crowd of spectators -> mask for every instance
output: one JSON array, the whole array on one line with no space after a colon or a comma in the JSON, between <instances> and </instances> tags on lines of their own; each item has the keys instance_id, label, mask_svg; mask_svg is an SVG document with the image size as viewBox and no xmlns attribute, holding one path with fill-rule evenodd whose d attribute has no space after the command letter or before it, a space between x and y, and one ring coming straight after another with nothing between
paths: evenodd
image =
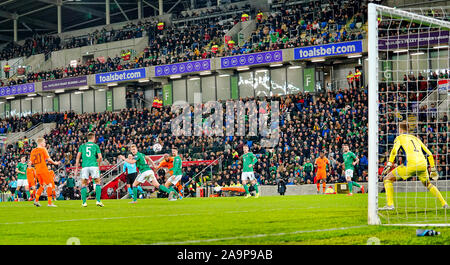
<instances>
[{"instance_id":1,"label":"crowd of spectators","mask_svg":"<svg viewBox=\"0 0 450 265\"><path fill-rule=\"evenodd\" d=\"M22 57L26 57L37 54L46 53L59 50L61 49L61 40L58 36L46 35L36 35L29 39L26 39L23 45L18 44L13 42L7 44L0 52L0 60L8 60L13 58Z\"/></svg>"},{"instance_id":2,"label":"crowd of spectators","mask_svg":"<svg viewBox=\"0 0 450 265\"><path fill-rule=\"evenodd\" d=\"M24 45L9 43L0 54L2 60L18 57L53 51L140 37L146 34L149 39L149 45L142 51L138 51L134 59L127 61L122 61L119 55L113 58L108 58L104 61L97 58L81 63L80 58L77 67L68 66L47 71L41 71L29 72L24 76L4 81L1 85L14 85L29 82L33 82L103 72L196 60L242 53L247 53L329 43L359 39L364 37L361 24L365 22L366 4L355 0L345 1L329 1L319 6L316 1L312 1L307 5L292 5L282 2L280 7L273 8L273 12L268 13L258 20L256 29L242 47L235 45L231 48L224 43L225 33L241 20L241 16L248 13L254 17L257 12L248 5L242 6L230 5L218 7L212 7L203 11L186 12L178 16L177 20L191 18L180 24L174 19L172 25L165 25L160 29L157 21L152 18L147 18L136 23L130 23L117 30L104 28L85 35L62 40L57 36L47 35L34 37L26 40ZM348 29L344 26L353 19ZM235 11L226 13L225 10Z\"/></svg>"},{"instance_id":3,"label":"crowd of spectators","mask_svg":"<svg viewBox=\"0 0 450 265\"><path fill-rule=\"evenodd\" d=\"M116 30L112 28L108 29L105 27L100 30L97 29L91 33L83 36L74 36L65 40L64 45L61 47L64 49L68 49L86 46L88 46L129 39L140 38L144 36L144 33L150 31L152 27L156 27L156 22L152 19L146 19L135 23L129 22L124 26L120 29Z\"/></svg>"},{"instance_id":4,"label":"crowd of spectators","mask_svg":"<svg viewBox=\"0 0 450 265\"><path fill-rule=\"evenodd\" d=\"M250 39L241 46L236 46L225 50L223 55L228 55L257 52L290 48L316 45L363 39L365 35L363 25L366 21L367 5L367 1L330 1L312 1L307 4L291 4L287 2L280 3L272 7L271 12L266 13L261 19L256 19L257 23L257 28L251 35ZM347 23L350 23L347 28Z\"/></svg>"},{"instance_id":5,"label":"crowd of spectators","mask_svg":"<svg viewBox=\"0 0 450 265\"><path fill-rule=\"evenodd\" d=\"M384 82L380 83L379 88L380 101L379 108L379 147L380 161L381 165L387 162L390 150L393 146L397 131L398 123L405 121L415 124L412 129L416 132L415 133L430 150L433 153L437 170L441 176L447 176L450 172L450 158L448 150L449 133L448 116L447 112L439 113L438 108L439 100L428 102L427 100L423 101L429 92L435 90L439 79L447 79L449 75L447 70L438 73L433 72L427 80L420 74L416 77L412 74L404 76L403 82ZM400 152L397 164L400 164L407 158Z\"/></svg>"}]
</instances>

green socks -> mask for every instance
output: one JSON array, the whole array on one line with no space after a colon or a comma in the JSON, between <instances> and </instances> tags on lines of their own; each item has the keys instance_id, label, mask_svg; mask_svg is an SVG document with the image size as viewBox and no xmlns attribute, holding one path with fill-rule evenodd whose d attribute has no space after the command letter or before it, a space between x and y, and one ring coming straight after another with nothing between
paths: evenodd
<instances>
[{"instance_id":1,"label":"green socks","mask_svg":"<svg viewBox=\"0 0 450 265\"><path fill-rule=\"evenodd\" d=\"M138 193L137 187L133 187L133 201L136 201L137 199L137 191Z\"/></svg>"},{"instance_id":2,"label":"green socks","mask_svg":"<svg viewBox=\"0 0 450 265\"><path fill-rule=\"evenodd\" d=\"M242 185L244 186L244 191L245 189L246 194L249 194L249 189L247 184Z\"/></svg>"},{"instance_id":3,"label":"green socks","mask_svg":"<svg viewBox=\"0 0 450 265\"><path fill-rule=\"evenodd\" d=\"M18 198L18 190L16 189L14 194L14 198Z\"/></svg>"},{"instance_id":4,"label":"green socks","mask_svg":"<svg viewBox=\"0 0 450 265\"><path fill-rule=\"evenodd\" d=\"M97 184L96 185L96 198L97 202L100 202L101 198L101 185Z\"/></svg>"},{"instance_id":5,"label":"green socks","mask_svg":"<svg viewBox=\"0 0 450 265\"><path fill-rule=\"evenodd\" d=\"M30 197L30 192L28 191L26 191L27 199L31 198Z\"/></svg>"},{"instance_id":6,"label":"green socks","mask_svg":"<svg viewBox=\"0 0 450 265\"><path fill-rule=\"evenodd\" d=\"M353 185L360 188L362 187L357 183L353 181L349 181L348 184L350 193L352 193L353 189Z\"/></svg>"},{"instance_id":7,"label":"green socks","mask_svg":"<svg viewBox=\"0 0 450 265\"><path fill-rule=\"evenodd\" d=\"M82 187L81 192L81 197L84 205L85 202L86 204L87 196L87 189L86 187Z\"/></svg>"},{"instance_id":8,"label":"green socks","mask_svg":"<svg viewBox=\"0 0 450 265\"><path fill-rule=\"evenodd\" d=\"M259 186L257 182L253 185L257 194L258 192L259 194L259 190L258 186Z\"/></svg>"},{"instance_id":9,"label":"green socks","mask_svg":"<svg viewBox=\"0 0 450 265\"><path fill-rule=\"evenodd\" d=\"M173 191L173 192L177 193L173 187L169 188L165 187L164 185L160 185L159 188L160 190L165 192L169 194L169 193Z\"/></svg>"}]
</instances>

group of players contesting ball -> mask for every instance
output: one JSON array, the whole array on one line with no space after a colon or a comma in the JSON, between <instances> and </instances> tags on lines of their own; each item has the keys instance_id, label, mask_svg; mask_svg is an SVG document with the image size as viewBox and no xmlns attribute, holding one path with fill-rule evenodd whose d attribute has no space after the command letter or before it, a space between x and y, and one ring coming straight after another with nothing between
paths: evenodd
<instances>
[{"instance_id":1,"label":"group of players contesting ball","mask_svg":"<svg viewBox=\"0 0 450 265\"><path fill-rule=\"evenodd\" d=\"M387 201L387 205L379 210L394 210L394 191L393 182L401 179L405 180L416 175L421 182L440 202L443 208L448 209L448 205L438 189L431 183L430 179L437 180L439 176L436 170L433 155L420 139L409 133L408 123L402 122L399 126L399 134L396 138L387 163L382 173ZM157 165L150 157L139 152L136 146L133 144L129 146L130 154L126 157L120 154L118 158L135 167L139 172L134 178L132 174L128 174L127 181L132 199L131 203L137 203L138 187L147 181L162 192L166 192L170 201L175 201L182 198L182 187L180 183L182 176L182 160L176 148L172 148L172 157L165 153L161 162ZM34 200L34 205L40 207L39 198L45 188L49 207L56 207L52 200L55 196L55 186L54 179L55 175L47 163L58 166L62 163L51 159L46 148L45 138L38 138L36 147L31 151L28 163L26 163L26 158L22 157L17 166L18 179L15 197L20 188L24 187L29 201ZM104 207L101 201L101 189L99 164L102 160L102 155L93 133L87 133L87 142L80 146L76 157L75 176L77 176L81 158L81 192L82 206L87 208L87 201L88 193L87 188L90 176L95 182L96 206ZM257 181L253 169L258 160L247 145L243 146L242 164L243 162L241 180L245 190L245 198L250 198L249 183L254 187L256 199L260 195ZM364 194L364 187L353 181L354 166L360 161L356 155L350 151L348 144L343 144L343 166L350 196L353 191L353 186L360 187ZM317 173L314 179L319 194L321 182L325 194L326 169L329 162L323 151L315 161ZM158 181L155 172L162 168L166 168L169 177L163 186ZM403 164L392 169L399 150L402 150L406 157ZM36 190L36 180L40 187ZM428 174L428 164L431 168ZM428 155L425 158L424 152ZM165 174L160 174L162 178Z\"/></svg>"}]
</instances>

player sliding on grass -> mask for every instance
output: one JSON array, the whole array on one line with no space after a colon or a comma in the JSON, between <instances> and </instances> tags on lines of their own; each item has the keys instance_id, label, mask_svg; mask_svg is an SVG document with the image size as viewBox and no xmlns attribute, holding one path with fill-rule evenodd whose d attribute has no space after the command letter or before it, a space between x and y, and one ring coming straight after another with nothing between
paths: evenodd
<instances>
[{"instance_id":1,"label":"player sliding on grass","mask_svg":"<svg viewBox=\"0 0 450 265\"><path fill-rule=\"evenodd\" d=\"M344 144L343 147L343 151L344 151L343 155L345 174L346 180L348 184L349 190L348 196L352 196L353 194L353 186L357 186L357 187L361 188L361 192L364 193L364 186L359 185L359 184L352 180L355 167L354 167L357 163L358 165L359 160L355 154L349 150L349 148L348 144Z\"/></svg>"},{"instance_id":2,"label":"player sliding on grass","mask_svg":"<svg viewBox=\"0 0 450 265\"><path fill-rule=\"evenodd\" d=\"M244 145L243 148L244 153L241 158L243 161L243 169L241 177L242 183L244 187L246 193L245 198L249 198L251 196L250 194L248 185L247 184L249 180L254 187L256 192L255 197L256 198L260 197L259 196L259 190L257 181L255 177L254 172L253 165L258 161L254 154L251 152L249 152L249 148L248 145Z\"/></svg>"},{"instance_id":3,"label":"player sliding on grass","mask_svg":"<svg viewBox=\"0 0 450 265\"><path fill-rule=\"evenodd\" d=\"M48 207L57 207L52 202L52 182L51 175L48 169L46 161L47 161L51 164L59 166L61 163L60 161L56 162L51 159L46 148L46 143L44 138L37 138L37 147L32 150L30 154L30 159L36 171L36 175L39 182L40 186L36 194L34 205L40 208L39 198L45 187L46 191L48 200Z\"/></svg>"},{"instance_id":4,"label":"player sliding on grass","mask_svg":"<svg viewBox=\"0 0 450 265\"><path fill-rule=\"evenodd\" d=\"M14 196L15 200L19 199L18 198L18 193L21 187L24 187L27 197L28 200L30 197L29 187L26 173L28 165L27 165L25 156L23 156L18 164L16 168L17 178L17 187L15 191Z\"/></svg>"},{"instance_id":5,"label":"player sliding on grass","mask_svg":"<svg viewBox=\"0 0 450 265\"><path fill-rule=\"evenodd\" d=\"M149 161L154 169L156 166L150 157L138 152L137 148L135 144L130 146L130 150L134 157L131 159L126 158L120 154L118 158L123 160L128 163L135 164L139 171L139 174L133 184L133 200L129 203L137 203L137 187L148 180L154 186L160 190L169 193L169 199L176 196L176 191L172 188L168 188L163 185L160 185L157 180L153 171L146 162Z\"/></svg>"},{"instance_id":6,"label":"player sliding on grass","mask_svg":"<svg viewBox=\"0 0 450 265\"><path fill-rule=\"evenodd\" d=\"M100 207L104 206L101 200L101 187L100 180L99 165L102 160L102 155L99 146L95 142L95 137L94 133L88 133L87 138L87 142L80 146L77 154L75 168L75 176L79 175L78 174L78 170L80 159L82 160L81 181L82 186L81 190L82 206L87 208L87 201L88 193L87 188L89 180L90 175L95 182L96 205Z\"/></svg>"},{"instance_id":7,"label":"player sliding on grass","mask_svg":"<svg viewBox=\"0 0 450 265\"><path fill-rule=\"evenodd\" d=\"M433 156L431 152L423 143L420 139L412 135L408 134L408 125L404 122L399 125L399 131L400 135L395 138L393 148L391 151L388 162L382 173L384 177L384 184L386 192L387 201L387 205L379 210L393 210L395 209L393 200L394 192L393 182L401 179L406 180L413 176L417 176L424 186L440 201L443 208L448 210L449 206L439 191L434 185L430 183L430 175L433 180L437 180L439 176L436 170ZM389 172L400 148L402 148L406 157L405 156L404 164L399 166L393 171ZM431 172L429 177L427 166L427 160L422 152L426 152L429 164L431 168Z\"/></svg>"}]
</instances>

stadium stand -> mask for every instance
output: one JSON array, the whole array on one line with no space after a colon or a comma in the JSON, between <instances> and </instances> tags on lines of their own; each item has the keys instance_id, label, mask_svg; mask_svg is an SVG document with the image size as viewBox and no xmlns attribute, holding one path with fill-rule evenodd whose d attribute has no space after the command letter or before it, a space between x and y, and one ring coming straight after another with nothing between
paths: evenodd
<instances>
[{"instance_id":1,"label":"stadium stand","mask_svg":"<svg viewBox=\"0 0 450 265\"><path fill-rule=\"evenodd\" d=\"M6 79L1 83L11 85L83 75L119 70L197 60L224 56L323 44L364 39L366 30L363 26L366 20L365 16L367 5L358 1L329 1L317 6L317 1L311 0L308 5L285 2L272 4L272 12L266 13L258 23L256 30L252 32L250 38L240 46L236 44L231 47L224 42L224 35L238 22L243 14L256 14L257 10L253 9L248 5L238 7L231 4L229 13L223 13L220 7L178 16L173 22L173 26L167 26L162 30L158 29L158 22L152 19L145 19L136 23L129 23L116 30L98 29L83 36L73 36L62 41L58 36L49 35L39 36L26 40L23 46L10 43L1 51L1 59L10 59L21 56L28 56L55 51L142 37L145 33L149 39L149 45L130 62L118 56L114 58L107 58L106 62L102 62L97 58L82 64L79 58L77 67L67 66L63 68L46 71L29 71L26 76ZM217 51L212 47L217 46Z\"/></svg>"}]
</instances>

